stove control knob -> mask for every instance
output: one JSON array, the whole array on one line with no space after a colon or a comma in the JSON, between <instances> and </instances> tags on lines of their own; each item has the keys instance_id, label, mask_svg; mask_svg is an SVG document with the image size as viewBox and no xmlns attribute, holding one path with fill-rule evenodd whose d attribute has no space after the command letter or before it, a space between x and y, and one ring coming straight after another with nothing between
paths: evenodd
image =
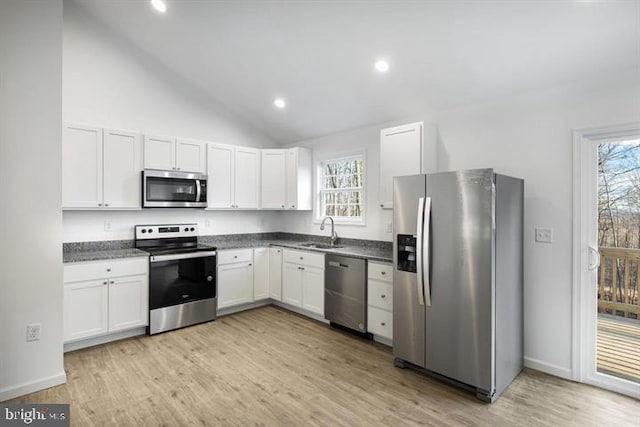
<instances>
[{"instance_id":1,"label":"stove control knob","mask_svg":"<svg viewBox=\"0 0 640 427\"><path fill-rule=\"evenodd\" d=\"M195 228L191 227L190 230L190 231L194 232L192 231L195 231Z\"/></svg>"},{"instance_id":2,"label":"stove control knob","mask_svg":"<svg viewBox=\"0 0 640 427\"><path fill-rule=\"evenodd\" d=\"M212 275L208 275L206 278L206 279L208 282L212 282L213 281L213 277Z\"/></svg>"},{"instance_id":3,"label":"stove control knob","mask_svg":"<svg viewBox=\"0 0 640 427\"><path fill-rule=\"evenodd\" d=\"M153 229L148 229L148 233L152 233L153 231Z\"/></svg>"},{"instance_id":4,"label":"stove control knob","mask_svg":"<svg viewBox=\"0 0 640 427\"><path fill-rule=\"evenodd\" d=\"M185 227L184 231L187 232L189 231L189 228Z\"/></svg>"},{"instance_id":5,"label":"stove control knob","mask_svg":"<svg viewBox=\"0 0 640 427\"><path fill-rule=\"evenodd\" d=\"M146 233L146 229L142 229L141 232L142 233Z\"/></svg>"}]
</instances>

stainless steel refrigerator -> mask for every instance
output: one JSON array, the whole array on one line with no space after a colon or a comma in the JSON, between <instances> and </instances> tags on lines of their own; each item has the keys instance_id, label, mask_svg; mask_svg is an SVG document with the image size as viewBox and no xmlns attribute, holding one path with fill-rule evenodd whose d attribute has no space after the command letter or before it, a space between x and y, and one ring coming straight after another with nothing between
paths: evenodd
<instances>
[{"instance_id":1,"label":"stainless steel refrigerator","mask_svg":"<svg viewBox=\"0 0 640 427\"><path fill-rule=\"evenodd\" d=\"M491 169L479 169L394 178L394 221L393 342L394 362L397 367L413 367L473 391L484 401L493 402L521 371L523 364L523 180L497 174Z\"/></svg>"}]
</instances>

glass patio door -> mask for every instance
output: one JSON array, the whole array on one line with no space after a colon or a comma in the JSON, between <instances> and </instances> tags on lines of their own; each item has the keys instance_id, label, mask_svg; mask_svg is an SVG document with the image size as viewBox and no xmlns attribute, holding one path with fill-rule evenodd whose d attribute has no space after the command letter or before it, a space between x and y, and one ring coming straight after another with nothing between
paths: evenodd
<instances>
[{"instance_id":1,"label":"glass patio door","mask_svg":"<svg viewBox=\"0 0 640 427\"><path fill-rule=\"evenodd\" d=\"M640 239L640 135L631 135L624 137L612 137L594 141L592 149L597 150L597 247L600 262L597 268L596 283L597 304L595 316L595 373L606 376L609 382L620 380L640 384L640 320L639 289Z\"/></svg>"}]
</instances>

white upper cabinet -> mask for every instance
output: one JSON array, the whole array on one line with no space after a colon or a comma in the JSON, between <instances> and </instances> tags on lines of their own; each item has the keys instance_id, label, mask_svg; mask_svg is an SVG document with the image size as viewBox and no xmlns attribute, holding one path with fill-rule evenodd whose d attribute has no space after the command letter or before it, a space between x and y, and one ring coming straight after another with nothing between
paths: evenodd
<instances>
[{"instance_id":1,"label":"white upper cabinet","mask_svg":"<svg viewBox=\"0 0 640 427\"><path fill-rule=\"evenodd\" d=\"M287 150L261 150L261 208L266 209L284 209L287 202L286 197L286 166Z\"/></svg>"},{"instance_id":2,"label":"white upper cabinet","mask_svg":"<svg viewBox=\"0 0 640 427\"><path fill-rule=\"evenodd\" d=\"M208 149L207 160L208 164L207 171L208 179L207 192L207 198L208 208L221 208L225 209L232 208L234 203L234 176L235 150L233 146L208 143Z\"/></svg>"},{"instance_id":3,"label":"white upper cabinet","mask_svg":"<svg viewBox=\"0 0 640 427\"><path fill-rule=\"evenodd\" d=\"M204 173L206 168L206 155L205 151L206 143L201 141L160 136L145 135L144 140L144 169L172 170L199 173Z\"/></svg>"},{"instance_id":4,"label":"white upper cabinet","mask_svg":"<svg viewBox=\"0 0 640 427\"><path fill-rule=\"evenodd\" d=\"M207 196L208 208L213 209L258 209L258 194L260 171L260 151L252 148L208 143L208 165L207 169L208 179L208 192Z\"/></svg>"},{"instance_id":5,"label":"white upper cabinet","mask_svg":"<svg viewBox=\"0 0 640 427\"><path fill-rule=\"evenodd\" d=\"M175 138L158 136L144 135L144 169L175 170L175 146L176 142Z\"/></svg>"},{"instance_id":6,"label":"white upper cabinet","mask_svg":"<svg viewBox=\"0 0 640 427\"><path fill-rule=\"evenodd\" d=\"M178 138L176 142L176 150L175 154L176 162L176 170L190 172L205 173L206 169L206 143L197 140L183 139Z\"/></svg>"},{"instance_id":7,"label":"white upper cabinet","mask_svg":"<svg viewBox=\"0 0 640 427\"><path fill-rule=\"evenodd\" d=\"M312 154L310 149L302 148L292 148L287 150L286 161L286 209L293 210L312 210Z\"/></svg>"},{"instance_id":8,"label":"white upper cabinet","mask_svg":"<svg viewBox=\"0 0 640 427\"><path fill-rule=\"evenodd\" d=\"M66 124L64 130L62 155L63 193L63 209L140 209L140 172L142 168L140 135L134 132Z\"/></svg>"},{"instance_id":9,"label":"white upper cabinet","mask_svg":"<svg viewBox=\"0 0 640 427\"><path fill-rule=\"evenodd\" d=\"M102 191L102 181L103 177L102 168L102 128L69 124L65 124L63 131L62 154L62 202L63 208L97 208L101 206L103 200Z\"/></svg>"},{"instance_id":10,"label":"white upper cabinet","mask_svg":"<svg viewBox=\"0 0 640 427\"><path fill-rule=\"evenodd\" d=\"M436 128L431 125L424 125L423 122L419 122L381 130L380 137L380 204L381 208L392 208L393 194L393 177L398 176L411 175L423 173L432 173L437 171L436 163L437 157L436 145L437 141L437 135Z\"/></svg>"},{"instance_id":11,"label":"white upper cabinet","mask_svg":"<svg viewBox=\"0 0 640 427\"><path fill-rule=\"evenodd\" d=\"M260 151L256 149L244 147L236 147L235 166L235 208L246 209L258 209L259 192L258 192L260 175Z\"/></svg>"},{"instance_id":12,"label":"white upper cabinet","mask_svg":"<svg viewBox=\"0 0 640 427\"><path fill-rule=\"evenodd\" d=\"M142 164L141 159L141 149L140 138L138 134L109 129L105 129L103 133L103 166L104 170L103 185L103 192L104 206L112 208L139 208L141 201L140 173Z\"/></svg>"}]
</instances>

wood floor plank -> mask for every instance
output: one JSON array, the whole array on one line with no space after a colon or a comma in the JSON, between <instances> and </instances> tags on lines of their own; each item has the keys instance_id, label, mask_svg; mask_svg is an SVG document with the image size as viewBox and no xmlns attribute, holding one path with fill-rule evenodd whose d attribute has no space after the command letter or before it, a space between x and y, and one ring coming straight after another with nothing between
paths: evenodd
<instances>
[{"instance_id":1,"label":"wood floor plank","mask_svg":"<svg viewBox=\"0 0 640 427\"><path fill-rule=\"evenodd\" d=\"M139 337L65 354L67 384L15 399L10 403L71 403L71 425L156 426L211 425L317 426L559 426L637 425L640 404L636 400L588 386L563 380L531 370L524 370L497 402L491 405L480 402L472 394L413 371L395 368L390 348L348 334L280 308L270 306L223 317L215 321L159 335Z\"/></svg>"}]
</instances>

